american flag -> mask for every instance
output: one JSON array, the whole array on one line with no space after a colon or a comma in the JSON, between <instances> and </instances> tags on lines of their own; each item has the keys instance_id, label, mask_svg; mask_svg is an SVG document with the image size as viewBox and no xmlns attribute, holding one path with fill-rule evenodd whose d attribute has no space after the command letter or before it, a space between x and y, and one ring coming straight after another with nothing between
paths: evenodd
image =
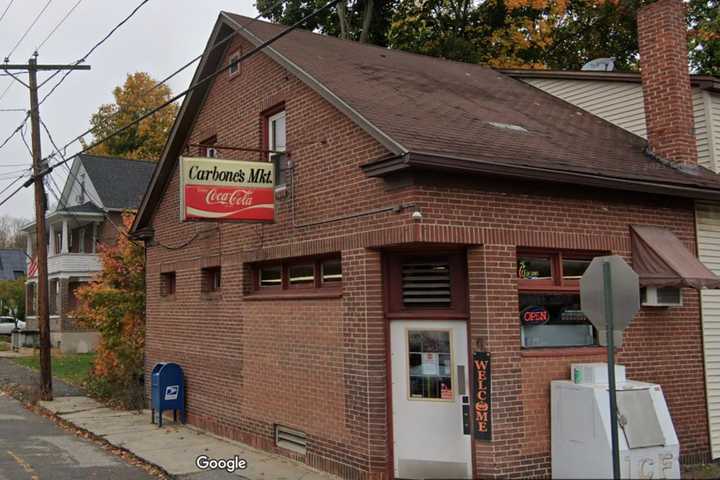
<instances>
[{"instance_id":1,"label":"american flag","mask_svg":"<svg viewBox=\"0 0 720 480\"><path fill-rule=\"evenodd\" d=\"M31 258L31 260L28 266L27 275L28 279L36 276L38 267L37 260L37 256Z\"/></svg>"}]
</instances>

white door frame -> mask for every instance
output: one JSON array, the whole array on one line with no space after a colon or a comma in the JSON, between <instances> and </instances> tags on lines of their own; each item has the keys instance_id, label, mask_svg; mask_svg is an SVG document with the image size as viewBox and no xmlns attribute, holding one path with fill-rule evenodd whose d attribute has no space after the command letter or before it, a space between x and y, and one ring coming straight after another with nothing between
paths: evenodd
<instances>
[{"instance_id":1,"label":"white door frame","mask_svg":"<svg viewBox=\"0 0 720 480\"><path fill-rule=\"evenodd\" d=\"M466 399L470 411L470 376L473 369L469 354L468 325L466 320L389 320L388 352L389 380L388 399L392 406L391 416L393 463L393 474L398 478L402 472L407 477L437 478L462 477L472 478L473 469L472 434L463 432L463 403ZM410 399L408 330L441 331L450 331L451 358L450 369L452 400L434 398ZM430 414L427 418L430 431L442 432L447 440L433 445L432 436L425 445L421 440L422 425L414 420L421 414ZM459 366L464 372L464 385L458 385ZM446 452L439 451L444 445ZM431 458L436 451L437 457ZM464 463L464 468L458 465Z\"/></svg>"}]
</instances>

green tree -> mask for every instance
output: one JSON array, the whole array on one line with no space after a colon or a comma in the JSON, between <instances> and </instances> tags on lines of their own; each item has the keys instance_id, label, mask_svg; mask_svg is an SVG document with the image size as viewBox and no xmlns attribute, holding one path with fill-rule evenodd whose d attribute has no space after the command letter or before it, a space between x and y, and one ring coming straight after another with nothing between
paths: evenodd
<instances>
[{"instance_id":1,"label":"green tree","mask_svg":"<svg viewBox=\"0 0 720 480\"><path fill-rule=\"evenodd\" d=\"M690 0L688 9L690 32L690 59L691 65L696 72L720 77L720 2L716 0Z\"/></svg>"},{"instance_id":2,"label":"green tree","mask_svg":"<svg viewBox=\"0 0 720 480\"><path fill-rule=\"evenodd\" d=\"M336 8L327 10L309 20L302 28L323 33L341 38L350 39L382 46L387 46L387 34L395 6L398 0L342 0ZM289 0L274 7L266 16L273 21L287 25L293 24L323 5L326 1L320 0ZM257 5L258 10L265 12L276 2L272 0L258 0Z\"/></svg>"},{"instance_id":3,"label":"green tree","mask_svg":"<svg viewBox=\"0 0 720 480\"><path fill-rule=\"evenodd\" d=\"M344 38L363 40L362 34L367 31L367 40L375 44L418 53L472 63L483 63L502 68L541 68L578 70L591 59L615 56L616 69L620 71L635 71L639 68L636 17L640 6L655 0L478 0L377 0L351 0L334 11L328 11L308 22L305 28ZM720 70L720 9L717 0L689 0L688 12L690 64L694 72L718 75ZM321 0L292 0L276 7L269 16L274 21L286 24L293 23L322 4ZM369 29L362 29L368 4L373 6ZM269 8L273 0L261 0L258 9Z\"/></svg>"},{"instance_id":4,"label":"green tree","mask_svg":"<svg viewBox=\"0 0 720 480\"><path fill-rule=\"evenodd\" d=\"M145 71L128 75L123 86L116 87L113 92L115 103L101 105L96 113L92 115L90 123L93 128L94 142L130 123L151 110L164 103L173 96L169 87L165 85L153 88L156 83ZM158 160L178 111L177 105L173 104L120 134L94 147L90 152L95 154L117 156L134 159L143 159Z\"/></svg>"},{"instance_id":5,"label":"green tree","mask_svg":"<svg viewBox=\"0 0 720 480\"><path fill-rule=\"evenodd\" d=\"M13 280L4 280L0 281L0 314L12 316L24 321L25 313L25 277Z\"/></svg>"}]
</instances>

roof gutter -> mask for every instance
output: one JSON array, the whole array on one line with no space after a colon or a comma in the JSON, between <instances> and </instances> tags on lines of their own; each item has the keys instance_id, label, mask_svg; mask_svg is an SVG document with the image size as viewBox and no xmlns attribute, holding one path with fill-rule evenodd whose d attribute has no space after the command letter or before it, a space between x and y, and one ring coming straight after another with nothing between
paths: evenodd
<instances>
[{"instance_id":1,"label":"roof gutter","mask_svg":"<svg viewBox=\"0 0 720 480\"><path fill-rule=\"evenodd\" d=\"M720 201L720 190L620 178L616 177L527 166L477 159L472 159L418 152L412 152L408 154L372 162L361 167L368 176L379 177L402 171L422 170L443 171L454 173L493 175L503 177L542 180L557 183L565 183L617 190L651 193L705 200Z\"/></svg>"}]
</instances>

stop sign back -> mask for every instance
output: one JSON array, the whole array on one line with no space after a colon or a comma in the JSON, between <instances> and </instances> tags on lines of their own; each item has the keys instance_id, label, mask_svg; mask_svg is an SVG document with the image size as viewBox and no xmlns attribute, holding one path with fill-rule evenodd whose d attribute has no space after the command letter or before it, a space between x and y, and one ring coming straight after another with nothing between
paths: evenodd
<instances>
[{"instance_id":1,"label":"stop sign back","mask_svg":"<svg viewBox=\"0 0 720 480\"><path fill-rule=\"evenodd\" d=\"M640 309L640 293L638 276L626 262L623 258L617 255L595 257L580 280L581 309L598 331L601 345L607 346L607 336L606 332L608 313L606 309L606 296L610 296L610 306L613 316L613 322L615 346L622 346L622 333ZM609 278L605 278L605 271L609 272Z\"/></svg>"}]
</instances>

